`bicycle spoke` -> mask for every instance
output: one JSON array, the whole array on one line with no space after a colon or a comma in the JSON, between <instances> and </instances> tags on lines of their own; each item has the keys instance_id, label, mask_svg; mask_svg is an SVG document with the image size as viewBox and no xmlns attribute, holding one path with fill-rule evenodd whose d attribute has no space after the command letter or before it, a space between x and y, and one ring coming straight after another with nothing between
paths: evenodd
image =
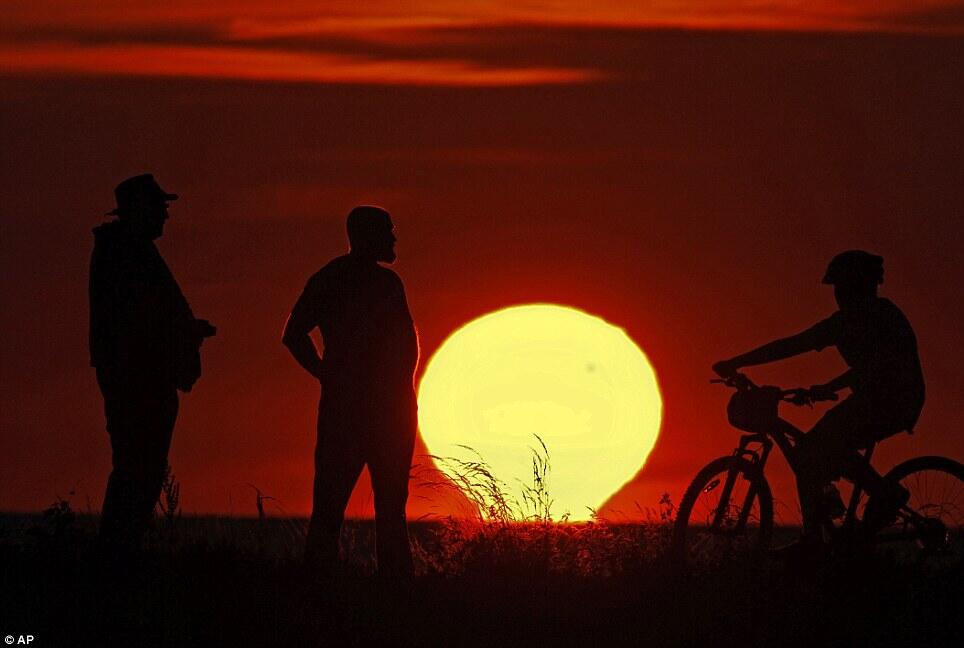
<instances>
[{"instance_id":1,"label":"bicycle spoke","mask_svg":"<svg viewBox=\"0 0 964 648\"><path fill-rule=\"evenodd\" d=\"M894 468L888 476L898 481L910 494L905 511L898 514L888 527L880 530L876 539L879 544L893 547L891 554L895 559L903 560L958 561L964 553L964 537L960 534L964 523L964 467L949 459L938 457L922 457L910 460Z\"/></svg>"},{"instance_id":2,"label":"bicycle spoke","mask_svg":"<svg viewBox=\"0 0 964 648\"><path fill-rule=\"evenodd\" d=\"M696 563L709 564L718 562L746 552L758 544L761 531L758 494L753 484L742 470L727 470L708 475L702 487L695 491L695 498L689 516L689 527L687 545L688 561Z\"/></svg>"}]
</instances>

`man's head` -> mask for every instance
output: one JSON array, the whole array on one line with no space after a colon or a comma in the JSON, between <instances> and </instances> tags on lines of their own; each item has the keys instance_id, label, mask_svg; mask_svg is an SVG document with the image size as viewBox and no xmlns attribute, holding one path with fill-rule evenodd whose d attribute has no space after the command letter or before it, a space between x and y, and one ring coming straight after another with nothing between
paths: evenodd
<instances>
[{"instance_id":1,"label":"man's head","mask_svg":"<svg viewBox=\"0 0 964 648\"><path fill-rule=\"evenodd\" d=\"M164 224L168 217L168 202L177 200L178 196L164 191L150 173L127 178L115 187L115 196L117 207L107 215L115 215L138 235L153 240L162 236Z\"/></svg>"},{"instance_id":2,"label":"man's head","mask_svg":"<svg viewBox=\"0 0 964 648\"><path fill-rule=\"evenodd\" d=\"M836 255L829 264L822 283L833 285L835 298L841 310L850 308L877 296L877 286L883 283L883 257L860 250L849 250Z\"/></svg>"},{"instance_id":3,"label":"man's head","mask_svg":"<svg viewBox=\"0 0 964 648\"><path fill-rule=\"evenodd\" d=\"M372 206L359 206L352 209L347 218L347 231L352 254L387 263L393 263L397 257L394 248L396 240L393 224L389 213L380 207Z\"/></svg>"}]
</instances>

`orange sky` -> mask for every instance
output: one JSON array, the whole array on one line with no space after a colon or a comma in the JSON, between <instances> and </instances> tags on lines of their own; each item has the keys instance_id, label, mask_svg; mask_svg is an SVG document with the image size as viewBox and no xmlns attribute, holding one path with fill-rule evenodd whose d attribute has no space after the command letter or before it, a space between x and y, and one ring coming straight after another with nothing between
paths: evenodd
<instances>
[{"instance_id":1,"label":"orange sky","mask_svg":"<svg viewBox=\"0 0 964 648\"><path fill-rule=\"evenodd\" d=\"M676 498L700 465L731 447L737 435L724 422L725 392L706 383L710 362L777 335L798 331L832 311L832 296L817 282L827 259L842 248L866 246L887 258L885 293L902 306L918 330L929 398L917 436L898 439L880 453L881 466L918 452L964 455L961 308L962 125L964 46L959 35L964 12L948 3L918 3L908 12L898 2L800 3L647 3L644 13L601 2L586 10L563 3L503 3L339 3L172 3L166 4L6 2L0 26L0 118L5 140L0 165L0 279L7 304L0 314L0 509L36 510L76 486L78 508L98 507L110 462L98 393L86 357L86 267L92 236L118 179L148 169L181 197L161 246L197 313L219 325L219 336L205 347L205 377L183 404L171 455L187 512L254 513L248 483L255 483L293 514L308 511L315 390L277 340L286 314L308 275L344 249L343 216L357 202L382 203L397 216L399 264L427 355L457 326L485 312L515 303L549 301L575 305L623 326L651 357L664 389L663 435L646 468L608 507L615 518L655 504L664 489ZM786 385L824 380L839 364L829 352L757 374ZM789 516L795 509L785 470L777 470L778 494ZM352 505L355 513L371 511L365 484ZM439 509L420 493L412 502L417 514ZM699 27L699 31L651 29L667 25Z\"/></svg>"},{"instance_id":2,"label":"orange sky","mask_svg":"<svg viewBox=\"0 0 964 648\"><path fill-rule=\"evenodd\" d=\"M520 58L497 66L486 60L457 57L458 46L485 39L484 32L496 27L633 28L741 29L956 34L964 33L964 11L960 4L941 0L918 0L911 9L903 0L860 0L816 2L736 0L627 2L468 2L379 0L374 2L338 2L243 0L202 3L185 0L161 3L134 3L124 0L84 1L28 0L6 2L0 30L0 69L13 74L38 75L84 74L224 78L264 81L409 85L506 85L589 82L598 78L601 71L577 67L535 65Z\"/></svg>"}]
</instances>

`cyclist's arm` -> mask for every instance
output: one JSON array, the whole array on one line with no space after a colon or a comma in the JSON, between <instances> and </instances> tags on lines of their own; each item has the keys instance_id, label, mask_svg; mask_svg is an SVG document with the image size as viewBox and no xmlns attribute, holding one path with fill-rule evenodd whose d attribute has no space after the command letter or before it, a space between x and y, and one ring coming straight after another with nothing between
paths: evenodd
<instances>
[{"instance_id":1,"label":"cyclist's arm","mask_svg":"<svg viewBox=\"0 0 964 648\"><path fill-rule=\"evenodd\" d=\"M852 388L855 381L855 374L853 370L849 370L830 381L820 386L834 392L836 392L846 388Z\"/></svg>"},{"instance_id":2,"label":"cyclist's arm","mask_svg":"<svg viewBox=\"0 0 964 648\"><path fill-rule=\"evenodd\" d=\"M852 389L855 382L855 375L852 369L826 383L813 385L809 389L811 398L815 400L837 400L837 392L843 389L848 388Z\"/></svg>"},{"instance_id":3,"label":"cyclist's arm","mask_svg":"<svg viewBox=\"0 0 964 648\"><path fill-rule=\"evenodd\" d=\"M818 351L830 345L834 345L839 337L842 323L838 312L830 317L802 332L788 337L779 339L728 360L720 362L714 365L714 370L721 375L725 375L743 367L764 364L788 358L811 351Z\"/></svg>"},{"instance_id":4,"label":"cyclist's arm","mask_svg":"<svg viewBox=\"0 0 964 648\"><path fill-rule=\"evenodd\" d=\"M806 332L776 340L724 362L735 370L743 367L764 364L785 359L813 350L814 346L811 337Z\"/></svg>"}]
</instances>

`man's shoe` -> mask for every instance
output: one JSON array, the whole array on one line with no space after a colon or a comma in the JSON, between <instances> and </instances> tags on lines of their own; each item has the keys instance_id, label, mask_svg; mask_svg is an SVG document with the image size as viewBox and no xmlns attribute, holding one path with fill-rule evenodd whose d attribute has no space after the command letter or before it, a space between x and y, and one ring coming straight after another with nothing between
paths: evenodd
<instances>
[{"instance_id":1,"label":"man's shoe","mask_svg":"<svg viewBox=\"0 0 964 648\"><path fill-rule=\"evenodd\" d=\"M888 484L885 492L871 498L866 509L864 517L864 525L870 532L875 532L891 524L896 518L898 511L908 503L910 496L910 492L899 484Z\"/></svg>"},{"instance_id":2,"label":"man's shoe","mask_svg":"<svg viewBox=\"0 0 964 648\"><path fill-rule=\"evenodd\" d=\"M843 517L847 510L846 506L839 491L835 485L829 484L823 491L821 502L822 513L831 519L839 519Z\"/></svg>"}]
</instances>

